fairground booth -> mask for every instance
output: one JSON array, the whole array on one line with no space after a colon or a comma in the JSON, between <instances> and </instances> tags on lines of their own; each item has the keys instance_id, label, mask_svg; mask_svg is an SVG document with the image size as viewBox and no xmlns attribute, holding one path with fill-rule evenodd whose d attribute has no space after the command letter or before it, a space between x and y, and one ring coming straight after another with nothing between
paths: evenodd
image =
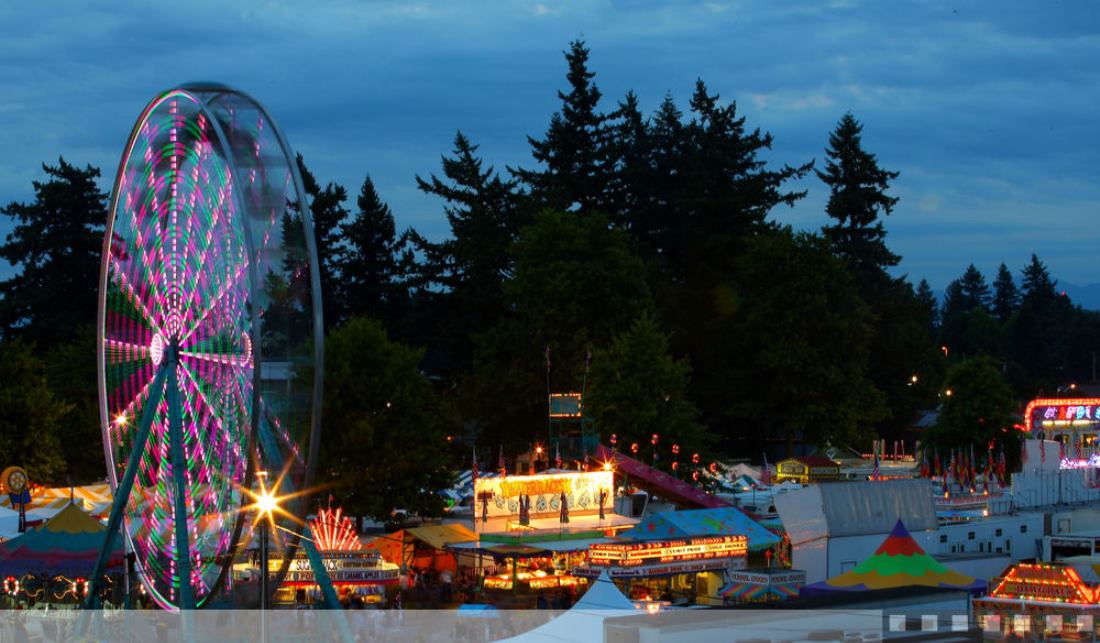
<instances>
[{"instance_id":1,"label":"fairground booth","mask_svg":"<svg viewBox=\"0 0 1100 643\"><path fill-rule=\"evenodd\" d=\"M1013 635L1026 638L1042 635L1054 638L1078 638L1084 640L1095 640L1095 630L1100 613L1100 587L1086 584L1072 566L1043 563L1018 563L1008 568L1002 576L994 580L989 595L973 601L974 612L979 625L987 636L999 637Z\"/></svg>"},{"instance_id":2,"label":"fairground booth","mask_svg":"<svg viewBox=\"0 0 1100 643\"><path fill-rule=\"evenodd\" d=\"M589 548L586 564L575 569L574 575L593 578L605 571L627 596L636 600L656 600L679 603L722 604L720 590L726 583L729 572L751 567L765 569L770 562L775 547L781 543L781 538L738 508L722 508L661 512L645 519L614 542L594 543Z\"/></svg>"},{"instance_id":3,"label":"fairground booth","mask_svg":"<svg viewBox=\"0 0 1100 643\"><path fill-rule=\"evenodd\" d=\"M841 466L835 461L822 455L809 455L782 460L777 463L776 483L781 483L787 481L791 481L803 484L840 480Z\"/></svg>"},{"instance_id":4,"label":"fairground booth","mask_svg":"<svg viewBox=\"0 0 1100 643\"><path fill-rule=\"evenodd\" d=\"M531 475L480 476L474 483L474 525L476 534L465 542L450 542L445 548L457 556L460 571L472 574L487 601L535 606L538 595L574 595L589 584L586 578L573 576L572 570L583 564L590 544L610 542L619 533L635 526L637 519L613 513L614 474L609 467L593 471L573 471L551 470Z\"/></svg>"},{"instance_id":5,"label":"fairground booth","mask_svg":"<svg viewBox=\"0 0 1100 643\"><path fill-rule=\"evenodd\" d=\"M32 605L38 603L48 603L60 606L76 607L84 598L89 586L88 579L94 568L96 559L105 541L106 529L102 524L74 504L69 504L39 527L30 529L26 533L0 544L0 576L3 580L3 593L6 606ZM124 556L122 545L116 541L116 545L108 559L103 594L104 599L118 605L124 600L125 591L123 586Z\"/></svg>"},{"instance_id":6,"label":"fairground booth","mask_svg":"<svg viewBox=\"0 0 1100 643\"><path fill-rule=\"evenodd\" d=\"M314 541L333 586L342 602L379 603L385 601L386 587L395 585L399 579L398 565L385 561L377 550L364 547L357 536L354 525L339 509L333 510L325 508L309 521ZM321 590L306 554L299 547L287 567L286 576L275 592L274 603L284 605L312 605L321 600ZM273 554L268 561L268 571L273 577L283 569L285 557ZM244 579L253 565L242 563L235 566L235 577Z\"/></svg>"}]
</instances>

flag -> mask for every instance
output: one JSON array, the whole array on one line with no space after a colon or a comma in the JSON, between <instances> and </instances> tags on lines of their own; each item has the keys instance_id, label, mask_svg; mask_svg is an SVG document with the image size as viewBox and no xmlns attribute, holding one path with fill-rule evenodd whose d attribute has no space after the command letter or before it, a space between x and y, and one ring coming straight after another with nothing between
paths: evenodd
<instances>
[{"instance_id":1,"label":"flag","mask_svg":"<svg viewBox=\"0 0 1100 643\"><path fill-rule=\"evenodd\" d=\"M969 485L973 493L976 481L976 460L973 448L973 443L971 443L970 447L969 462L968 460L969 468L968 474L969 476Z\"/></svg>"},{"instance_id":2,"label":"flag","mask_svg":"<svg viewBox=\"0 0 1100 643\"><path fill-rule=\"evenodd\" d=\"M771 485L771 474L765 451L763 454L763 464L760 482L764 485L769 486Z\"/></svg>"},{"instance_id":3,"label":"flag","mask_svg":"<svg viewBox=\"0 0 1100 643\"><path fill-rule=\"evenodd\" d=\"M472 446L472 462L471 477L473 486L476 488L476 484L479 476L478 466L477 461L476 446Z\"/></svg>"},{"instance_id":4,"label":"flag","mask_svg":"<svg viewBox=\"0 0 1100 643\"><path fill-rule=\"evenodd\" d=\"M880 477L879 458L878 451L876 448L874 451L874 463L872 472L870 478L872 480L879 480L881 476Z\"/></svg>"},{"instance_id":5,"label":"flag","mask_svg":"<svg viewBox=\"0 0 1100 643\"><path fill-rule=\"evenodd\" d=\"M559 519L560 523L569 523L568 499L564 491L560 495L560 514Z\"/></svg>"},{"instance_id":6,"label":"flag","mask_svg":"<svg viewBox=\"0 0 1100 643\"><path fill-rule=\"evenodd\" d=\"M938 453L937 449L934 453L934 475L938 477L941 475L942 471L940 459Z\"/></svg>"},{"instance_id":7,"label":"flag","mask_svg":"<svg viewBox=\"0 0 1100 643\"><path fill-rule=\"evenodd\" d=\"M555 467L559 469L563 468L563 463L560 452L560 439L555 445Z\"/></svg>"},{"instance_id":8,"label":"flag","mask_svg":"<svg viewBox=\"0 0 1100 643\"><path fill-rule=\"evenodd\" d=\"M921 477L926 478L930 478L930 472L927 454L924 450L921 455Z\"/></svg>"}]
</instances>

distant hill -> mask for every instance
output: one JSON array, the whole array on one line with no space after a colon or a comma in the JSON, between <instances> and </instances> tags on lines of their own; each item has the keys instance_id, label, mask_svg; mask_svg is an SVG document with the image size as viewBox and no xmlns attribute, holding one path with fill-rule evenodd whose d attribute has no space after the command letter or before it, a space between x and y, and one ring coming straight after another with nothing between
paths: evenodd
<instances>
[{"instance_id":1,"label":"distant hill","mask_svg":"<svg viewBox=\"0 0 1100 643\"><path fill-rule=\"evenodd\" d=\"M1058 280L1057 287L1060 292L1065 292L1072 302L1086 309L1096 310L1100 311L1100 283L1094 283L1087 285L1081 286Z\"/></svg>"}]
</instances>

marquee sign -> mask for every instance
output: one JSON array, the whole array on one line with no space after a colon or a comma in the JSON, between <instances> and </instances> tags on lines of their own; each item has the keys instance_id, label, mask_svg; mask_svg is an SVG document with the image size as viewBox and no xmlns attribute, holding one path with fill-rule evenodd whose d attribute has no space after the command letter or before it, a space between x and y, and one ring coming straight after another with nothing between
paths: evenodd
<instances>
[{"instance_id":1,"label":"marquee sign","mask_svg":"<svg viewBox=\"0 0 1100 643\"><path fill-rule=\"evenodd\" d=\"M1076 398L1074 399L1035 399L1030 402L1025 411L1026 430L1031 431L1037 429L1053 430L1092 426L1100 423L1100 398Z\"/></svg>"},{"instance_id":2,"label":"marquee sign","mask_svg":"<svg viewBox=\"0 0 1100 643\"><path fill-rule=\"evenodd\" d=\"M648 578L711 571L719 571L745 569L747 560L741 556L731 558L717 558L706 560L687 560L661 564L626 567L612 566L606 567L593 565L577 567L572 571L577 576L596 577L605 569L612 579Z\"/></svg>"},{"instance_id":3,"label":"marquee sign","mask_svg":"<svg viewBox=\"0 0 1100 643\"><path fill-rule=\"evenodd\" d=\"M725 558L747 557L747 537L743 535L730 536L702 537L663 541L645 541L630 543L599 543L590 545L588 553L588 563L593 566L616 567L631 567L682 561L690 561Z\"/></svg>"},{"instance_id":4,"label":"marquee sign","mask_svg":"<svg viewBox=\"0 0 1100 643\"><path fill-rule=\"evenodd\" d=\"M482 498L481 493L488 493L488 516L493 517L510 517L519 515L519 500L521 496L531 496L530 515L535 518L541 515L559 516L561 493L565 494L569 512L574 513L589 511L594 512L599 511L600 491L605 491L609 500L614 490L612 471L601 470L586 472L567 472L485 478L477 478L474 497Z\"/></svg>"},{"instance_id":5,"label":"marquee sign","mask_svg":"<svg viewBox=\"0 0 1100 643\"><path fill-rule=\"evenodd\" d=\"M1072 567L1042 564L1030 564L1020 563L1011 568L994 590L990 593L990 597L1018 600L1065 603L1090 604L1094 602L1094 590L1084 583Z\"/></svg>"},{"instance_id":6,"label":"marquee sign","mask_svg":"<svg viewBox=\"0 0 1100 643\"><path fill-rule=\"evenodd\" d=\"M323 563L333 584L374 584L396 582L399 578L400 571L398 566L384 561L375 550L355 552L323 552ZM302 554L292 560L284 582L289 585L311 585L316 584L314 573L308 559ZM277 572L283 564L282 558L273 558L268 561L270 571Z\"/></svg>"},{"instance_id":7,"label":"marquee sign","mask_svg":"<svg viewBox=\"0 0 1100 643\"><path fill-rule=\"evenodd\" d=\"M732 571L727 577L728 583L748 583L760 585L793 584L804 584L806 580L806 575L805 571L799 570L790 570L765 573L746 571Z\"/></svg>"}]
</instances>

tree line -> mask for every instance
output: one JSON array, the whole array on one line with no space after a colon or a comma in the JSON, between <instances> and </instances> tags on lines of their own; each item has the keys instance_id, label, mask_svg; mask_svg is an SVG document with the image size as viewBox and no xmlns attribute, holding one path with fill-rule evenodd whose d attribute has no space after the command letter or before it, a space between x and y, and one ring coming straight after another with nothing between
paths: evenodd
<instances>
[{"instance_id":1,"label":"tree line","mask_svg":"<svg viewBox=\"0 0 1100 643\"><path fill-rule=\"evenodd\" d=\"M421 492L447 483L448 470L469 467L472 444L489 453L516 453L546 439L547 392L586 391L585 404L604 442L615 433L620 445L638 442L647 457L652 434L659 434L660 467L671 467L670 445L716 458L780 455L797 444L866 447L874 437L901 438L921 411L941 404L946 384L979 366L998 389L997 412L1013 412L1018 401L1088 377L1100 334L1100 315L1072 305L1036 256L1022 271L1020 285L1003 265L991 288L973 265L948 288L941 307L928 283L890 274L901 258L888 248L885 220L899 204L890 187L899 174L884 168L862 142L862 123L845 113L829 136L822 164L808 158L780 166L763 160L774 141L699 79L685 107L666 94L656 111L646 115L632 92L608 106L598 87L585 42L575 40L564 53L568 71L546 131L530 137L531 165L497 169L480 155L478 145L459 130L437 170L414 178L420 191L438 198L451 236L432 242L413 229L398 230L393 213L367 175L353 203L345 187L321 180L298 158L315 230L326 328L323 473L344 489L353 510L380 516L396 505L438 511L439 500ZM100 171L61 160L35 185L35 200L2 209L18 223L0 252L19 272L0 285L6 394L22 401L0 405L0 429L5 437L53 434L59 444L3 440L26 461L36 452L38 478L103 476L95 395L93 317L107 196L95 186ZM791 182L813 174L828 191L827 224L819 231L797 231L781 222L782 209L806 197Z\"/></svg>"}]
</instances>

